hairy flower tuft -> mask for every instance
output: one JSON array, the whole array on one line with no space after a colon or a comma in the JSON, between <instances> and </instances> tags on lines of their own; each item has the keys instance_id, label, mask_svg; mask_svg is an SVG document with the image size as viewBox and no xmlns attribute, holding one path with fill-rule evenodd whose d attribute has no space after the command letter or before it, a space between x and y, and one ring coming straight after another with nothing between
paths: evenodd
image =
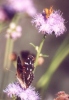
<instances>
[{"instance_id":1,"label":"hairy flower tuft","mask_svg":"<svg viewBox=\"0 0 69 100\"><path fill-rule=\"evenodd\" d=\"M21 98L21 100L40 100L40 98L37 92L35 92L35 88L34 88L30 86L29 88L25 89L24 90L18 82L13 83L9 84L5 90L2 91L5 93L7 93L8 96L12 98L13 96L13 95L17 97Z\"/></svg>"},{"instance_id":2,"label":"hairy flower tuft","mask_svg":"<svg viewBox=\"0 0 69 100\"><path fill-rule=\"evenodd\" d=\"M61 13L58 9L58 11L53 11L52 9L51 14L49 9L49 11L45 12L44 12L41 14L36 15L33 19L32 22L34 25L35 23L35 27L38 28L39 32L42 32L44 34L50 34L55 33L56 36L60 36L62 34L66 31L66 28L64 24L65 22L65 18L64 20ZM47 13L50 13L48 16L49 17L46 17ZM44 11L44 10L43 9L43 11Z\"/></svg>"}]
</instances>

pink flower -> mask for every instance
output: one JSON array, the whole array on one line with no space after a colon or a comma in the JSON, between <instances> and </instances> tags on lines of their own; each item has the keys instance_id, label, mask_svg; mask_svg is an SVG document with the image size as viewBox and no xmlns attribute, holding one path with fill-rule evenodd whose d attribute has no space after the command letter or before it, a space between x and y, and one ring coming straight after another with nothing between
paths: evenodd
<instances>
[{"instance_id":1,"label":"pink flower","mask_svg":"<svg viewBox=\"0 0 69 100\"><path fill-rule=\"evenodd\" d=\"M24 90L18 82L16 82L14 83L9 84L5 90L3 90L4 93L8 93L7 94L11 99L13 96L13 95L20 98L22 100L40 100L39 94L36 92L35 93L35 88L31 87L31 86L25 90L25 88Z\"/></svg>"},{"instance_id":2,"label":"pink flower","mask_svg":"<svg viewBox=\"0 0 69 100\"><path fill-rule=\"evenodd\" d=\"M34 17L32 21L32 23L34 23L36 28L38 28L39 32L42 32L44 34L52 34L54 32L56 36L60 36L62 34L66 31L66 28L64 24L65 22L65 18L64 20L61 13L58 9L58 11L53 11L47 18L46 15L48 14L42 15L44 14L39 14Z\"/></svg>"}]
</instances>

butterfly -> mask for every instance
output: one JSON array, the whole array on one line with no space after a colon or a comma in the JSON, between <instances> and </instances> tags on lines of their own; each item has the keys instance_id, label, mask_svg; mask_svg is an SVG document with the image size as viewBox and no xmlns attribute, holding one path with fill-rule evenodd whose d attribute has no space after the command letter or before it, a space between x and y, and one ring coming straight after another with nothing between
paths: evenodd
<instances>
[{"instance_id":1,"label":"butterfly","mask_svg":"<svg viewBox=\"0 0 69 100\"><path fill-rule=\"evenodd\" d=\"M45 19L49 17L52 12L53 14L53 7L50 7L50 9L45 8L44 10L43 8L43 12L42 15L44 16L44 20Z\"/></svg>"},{"instance_id":2,"label":"butterfly","mask_svg":"<svg viewBox=\"0 0 69 100\"><path fill-rule=\"evenodd\" d=\"M17 62L17 71L16 75L18 80L23 88L26 88L24 89L28 88L31 84L34 78L34 73L33 75L34 67L34 57L31 55L29 55L25 62L22 64L21 61L20 57L18 57Z\"/></svg>"}]
</instances>

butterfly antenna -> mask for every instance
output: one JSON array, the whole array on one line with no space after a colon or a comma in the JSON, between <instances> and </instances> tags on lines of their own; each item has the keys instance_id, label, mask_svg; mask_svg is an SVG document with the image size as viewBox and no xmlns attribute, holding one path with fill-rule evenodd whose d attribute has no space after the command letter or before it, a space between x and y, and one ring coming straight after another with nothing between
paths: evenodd
<instances>
[{"instance_id":1,"label":"butterfly antenna","mask_svg":"<svg viewBox=\"0 0 69 100\"><path fill-rule=\"evenodd\" d=\"M13 71L8 69L7 67L6 70L11 71L9 72L16 73L14 72ZM1 68L0 70L2 70Z\"/></svg>"},{"instance_id":2,"label":"butterfly antenna","mask_svg":"<svg viewBox=\"0 0 69 100\"><path fill-rule=\"evenodd\" d=\"M7 68L5 69L15 74L16 73L11 70Z\"/></svg>"}]
</instances>

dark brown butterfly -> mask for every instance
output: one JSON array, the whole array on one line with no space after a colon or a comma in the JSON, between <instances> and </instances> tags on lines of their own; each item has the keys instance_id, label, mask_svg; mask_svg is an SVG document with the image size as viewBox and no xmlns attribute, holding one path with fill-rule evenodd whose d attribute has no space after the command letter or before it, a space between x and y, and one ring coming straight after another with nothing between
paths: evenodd
<instances>
[{"instance_id":1,"label":"dark brown butterfly","mask_svg":"<svg viewBox=\"0 0 69 100\"><path fill-rule=\"evenodd\" d=\"M17 75L16 73L17 77L17 78L20 83L22 87L26 89L27 88L30 86L33 80L34 76L33 72L34 70L34 57L31 55L29 55L27 59L24 63L23 65L21 62L20 57L18 57L17 62Z\"/></svg>"}]
</instances>

